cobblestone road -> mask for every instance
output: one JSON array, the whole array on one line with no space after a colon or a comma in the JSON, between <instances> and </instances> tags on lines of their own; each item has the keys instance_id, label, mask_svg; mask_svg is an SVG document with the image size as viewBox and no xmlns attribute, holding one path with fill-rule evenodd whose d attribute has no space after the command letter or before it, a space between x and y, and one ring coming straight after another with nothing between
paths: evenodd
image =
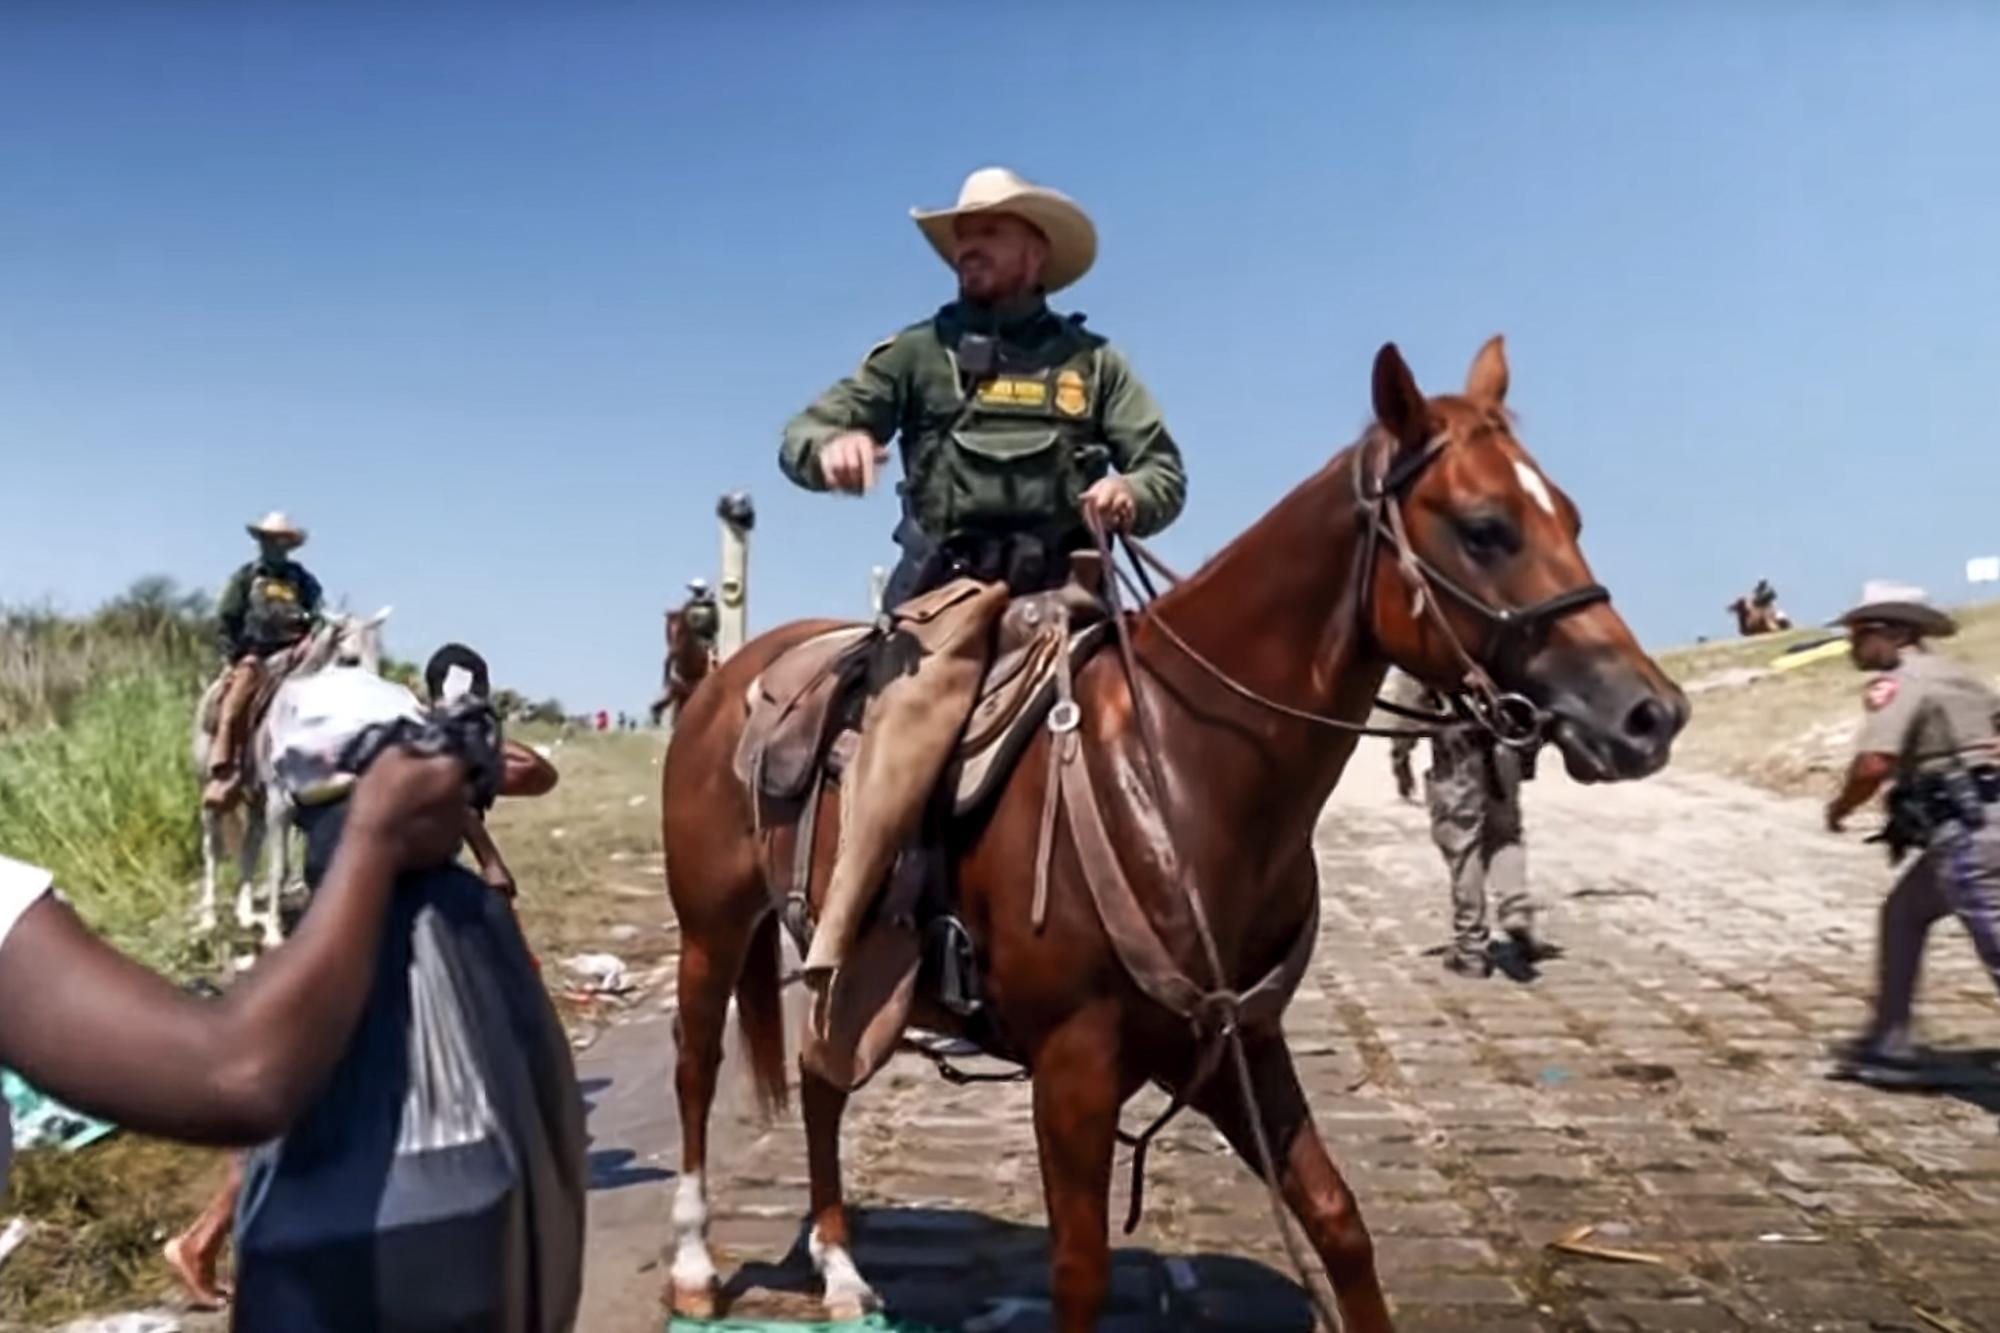
<instances>
[{"instance_id":1,"label":"cobblestone road","mask_svg":"<svg viewBox=\"0 0 2000 1333\"><path fill-rule=\"evenodd\" d=\"M1320 1125L1362 1199L1403 1330L2000 1330L2000 1079L1987 1076L1950 1095L1896 1096L1823 1081L1815 1059L1822 1042L1859 1024L1869 986L1874 911L1888 880L1879 851L1819 831L1816 808L1698 775L1671 775L1635 786L1582 789L1550 773L1529 789L1530 874L1564 954L1530 984L1449 976L1433 952L1445 935L1447 897L1420 810L1395 802L1380 751L1364 750L1322 825L1323 938L1287 1022ZM856 1100L847 1120L848 1183L863 1211L857 1260L900 1317L974 1333L1032 1329L1046 1322L1045 1233L1025 1088L943 1086L918 1062L901 1059ZM1148 1219L1118 1257L1109 1329L1300 1330L1306 1319L1257 1187L1203 1121L1189 1116L1160 1142L1149 1174ZM811 1312L809 1271L794 1244L806 1194L803 1142L795 1121L763 1129L727 1110L713 1163L716 1251L745 1309ZM589 1331L656 1326L668 1185L644 1170L597 1197ZM676 1161L659 1037L637 1028L587 1061L633 1109L596 1122L604 1161ZM2000 1011L1954 922L1935 932L1919 1012L1931 1040L1971 1048L2000 1046ZM1551 1250L1548 1242L1585 1223L1599 1243L1658 1256L1660 1265L1604 1262ZM1144 1098L1127 1111L1132 1124L1158 1102Z\"/></svg>"}]
</instances>

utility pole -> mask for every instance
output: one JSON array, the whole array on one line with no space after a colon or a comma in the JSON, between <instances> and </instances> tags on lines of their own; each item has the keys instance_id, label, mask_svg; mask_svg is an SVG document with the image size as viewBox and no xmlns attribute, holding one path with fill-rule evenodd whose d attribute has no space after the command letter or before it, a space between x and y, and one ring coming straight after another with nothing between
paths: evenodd
<instances>
[{"instance_id":1,"label":"utility pole","mask_svg":"<svg viewBox=\"0 0 2000 1333\"><path fill-rule=\"evenodd\" d=\"M716 510L721 527L722 560L718 599L717 660L727 660L747 639L747 583L749 539L755 523L754 503L746 490L722 495Z\"/></svg>"}]
</instances>

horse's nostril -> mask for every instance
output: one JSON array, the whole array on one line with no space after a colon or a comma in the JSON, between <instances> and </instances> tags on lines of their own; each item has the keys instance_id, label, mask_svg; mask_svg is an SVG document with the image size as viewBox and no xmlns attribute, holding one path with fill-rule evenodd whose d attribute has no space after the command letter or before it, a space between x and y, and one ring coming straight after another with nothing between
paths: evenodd
<instances>
[{"instance_id":1,"label":"horse's nostril","mask_svg":"<svg viewBox=\"0 0 2000 1333\"><path fill-rule=\"evenodd\" d=\"M1628 737L1637 740L1650 740L1660 738L1670 733L1669 709L1657 699L1649 696L1634 705L1627 715L1625 722L1625 732Z\"/></svg>"}]
</instances>

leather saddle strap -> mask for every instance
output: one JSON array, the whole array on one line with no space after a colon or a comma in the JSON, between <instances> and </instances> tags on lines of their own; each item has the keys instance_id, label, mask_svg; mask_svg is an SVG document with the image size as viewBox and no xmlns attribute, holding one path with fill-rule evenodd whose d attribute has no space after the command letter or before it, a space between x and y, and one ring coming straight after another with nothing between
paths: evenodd
<instances>
[{"instance_id":1,"label":"leather saddle strap","mask_svg":"<svg viewBox=\"0 0 2000 1333\"><path fill-rule=\"evenodd\" d=\"M795 839L792 882L786 895L787 906L796 901L803 910L796 910L796 918L803 930L804 937L796 941L803 950L809 941L811 928L810 898L819 813L826 782L825 760L815 765L803 808L794 829Z\"/></svg>"},{"instance_id":2,"label":"leather saddle strap","mask_svg":"<svg viewBox=\"0 0 2000 1333\"><path fill-rule=\"evenodd\" d=\"M1045 925L1063 766L1076 751L1078 740L1078 716L1074 700L1067 609L1057 603L1050 632L1056 651L1055 688L1057 698L1046 719L1049 732L1049 756L1036 857L1036 876L1031 912L1031 926L1038 935Z\"/></svg>"},{"instance_id":3,"label":"leather saddle strap","mask_svg":"<svg viewBox=\"0 0 2000 1333\"><path fill-rule=\"evenodd\" d=\"M1238 1025L1247 1029L1275 1027L1307 969L1318 936L1320 921L1319 891L1315 884L1307 919L1284 959L1238 999Z\"/></svg>"},{"instance_id":4,"label":"leather saddle strap","mask_svg":"<svg viewBox=\"0 0 2000 1333\"><path fill-rule=\"evenodd\" d=\"M1192 1021L1202 1012L1205 991L1189 978L1170 953L1137 900L1103 824L1086 754L1080 745L1061 763L1061 783L1064 808L1092 901L1122 966L1144 994L1171 1012Z\"/></svg>"},{"instance_id":5,"label":"leather saddle strap","mask_svg":"<svg viewBox=\"0 0 2000 1333\"><path fill-rule=\"evenodd\" d=\"M1276 1022L1304 973L1316 941L1319 919L1318 893L1314 893L1309 916L1284 958L1244 993L1208 992L1189 977L1158 935L1125 874L1104 825L1086 757L1080 744L1061 763L1061 782L1064 808L1092 900L1122 966L1144 995L1200 1027L1217 1017L1229 1022L1230 1000L1238 1026L1259 1028Z\"/></svg>"}]
</instances>

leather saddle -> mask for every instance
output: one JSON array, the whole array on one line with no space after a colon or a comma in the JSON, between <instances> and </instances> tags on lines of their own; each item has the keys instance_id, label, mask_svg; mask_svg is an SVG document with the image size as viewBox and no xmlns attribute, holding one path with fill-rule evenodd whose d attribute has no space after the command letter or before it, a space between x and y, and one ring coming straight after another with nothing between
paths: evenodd
<instances>
[{"instance_id":1,"label":"leather saddle","mask_svg":"<svg viewBox=\"0 0 2000 1333\"><path fill-rule=\"evenodd\" d=\"M735 773L752 793L771 889L796 935L806 924L799 916L809 889L819 798L828 783L837 785L858 744L871 651L880 638L884 625L859 623L831 628L798 644L774 660L747 689L748 717L734 761ZM1093 553L1075 557L1070 581L1053 590L1014 598L998 620L992 655L937 798L954 820L974 815L995 798L1056 699L1058 668L1078 670L1111 628L1097 591L1100 568Z\"/></svg>"},{"instance_id":2,"label":"leather saddle","mask_svg":"<svg viewBox=\"0 0 2000 1333\"><path fill-rule=\"evenodd\" d=\"M1095 591L1095 559L1077 556L1071 581L1054 590L1015 598L998 621L993 652L945 780L951 791L951 812L959 818L974 813L994 797L1055 699L1057 667L1065 657L1074 671L1101 642L1109 627L1105 607ZM837 780L858 741L869 653L880 632L878 626L860 623L835 627L802 642L775 659L749 687L746 704L749 715L735 759L736 772L768 808L804 801L821 780Z\"/></svg>"},{"instance_id":3,"label":"leather saddle","mask_svg":"<svg viewBox=\"0 0 2000 1333\"><path fill-rule=\"evenodd\" d=\"M252 740L267 718L279 691L292 677L308 652L312 640L309 636L294 644L274 650L262 656L258 682L242 719L242 743L246 753ZM204 733L213 736L219 724L223 685L234 668L226 663L205 689L201 723Z\"/></svg>"}]
</instances>

